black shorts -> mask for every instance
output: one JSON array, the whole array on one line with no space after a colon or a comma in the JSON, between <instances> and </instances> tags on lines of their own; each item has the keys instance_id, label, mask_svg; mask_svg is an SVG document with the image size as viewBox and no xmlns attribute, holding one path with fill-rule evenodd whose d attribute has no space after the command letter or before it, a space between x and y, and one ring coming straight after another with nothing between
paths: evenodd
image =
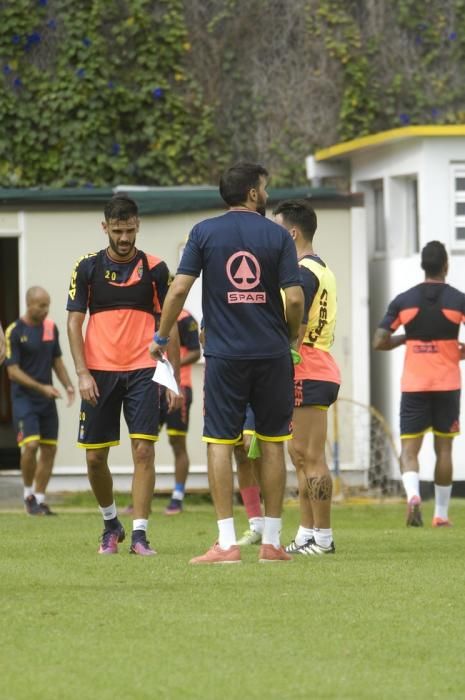
<instances>
[{"instance_id":1,"label":"black shorts","mask_svg":"<svg viewBox=\"0 0 465 700\"><path fill-rule=\"evenodd\" d=\"M17 401L13 401L13 421L16 433L17 445L21 447L29 442L38 441L42 444L49 444L56 445L58 436L58 414L55 400L32 401L22 398Z\"/></svg>"},{"instance_id":2,"label":"black shorts","mask_svg":"<svg viewBox=\"0 0 465 700\"><path fill-rule=\"evenodd\" d=\"M339 383L309 379L294 380L294 407L312 406L327 409L337 400L339 389Z\"/></svg>"},{"instance_id":3,"label":"black shorts","mask_svg":"<svg viewBox=\"0 0 465 700\"><path fill-rule=\"evenodd\" d=\"M293 367L290 353L278 358L255 360L242 360L207 357L205 367L204 400L204 425L203 440L207 442L235 444L240 437L243 429L248 402L255 415L255 426L257 435L261 440L281 441L290 439L292 435L293 389Z\"/></svg>"},{"instance_id":4,"label":"black shorts","mask_svg":"<svg viewBox=\"0 0 465 700\"><path fill-rule=\"evenodd\" d=\"M166 424L167 432L169 436L184 436L188 433L190 409L192 402L192 387L182 386L180 388L183 400L180 408L168 414L168 407L165 390L162 387L160 398L160 428Z\"/></svg>"},{"instance_id":5,"label":"black shorts","mask_svg":"<svg viewBox=\"0 0 465 700\"><path fill-rule=\"evenodd\" d=\"M459 419L460 415L460 390L439 392L403 392L401 397L400 416L400 428L401 438L408 438L420 436L431 430L437 435L454 437L460 433Z\"/></svg>"},{"instance_id":6,"label":"black shorts","mask_svg":"<svg viewBox=\"0 0 465 700\"><path fill-rule=\"evenodd\" d=\"M121 407L122 408L130 437L158 441L159 417L159 384L152 381L153 367L123 372L91 370L100 394L96 407L82 400L81 405L78 440L78 446L89 449L118 445L120 440Z\"/></svg>"}]
</instances>

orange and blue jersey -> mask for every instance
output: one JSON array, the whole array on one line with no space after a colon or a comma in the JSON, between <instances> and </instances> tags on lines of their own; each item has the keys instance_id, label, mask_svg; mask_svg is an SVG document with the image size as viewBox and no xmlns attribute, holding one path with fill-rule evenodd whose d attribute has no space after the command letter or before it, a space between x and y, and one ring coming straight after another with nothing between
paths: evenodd
<instances>
[{"instance_id":1,"label":"orange and blue jersey","mask_svg":"<svg viewBox=\"0 0 465 700\"><path fill-rule=\"evenodd\" d=\"M337 292L335 276L330 269L318 255L306 255L299 260L299 264L303 283L305 302L305 319L307 326L302 344L299 351L303 361L294 367L295 375L295 380L316 380L340 384L341 380L339 369L330 352L333 343L337 312Z\"/></svg>"},{"instance_id":2,"label":"orange and blue jersey","mask_svg":"<svg viewBox=\"0 0 465 700\"><path fill-rule=\"evenodd\" d=\"M198 326L197 322L191 314L186 310L182 310L177 322L180 341L180 354L181 360L191 351L200 349ZM180 366L180 385L183 387L192 387L192 364Z\"/></svg>"},{"instance_id":3,"label":"orange and blue jersey","mask_svg":"<svg viewBox=\"0 0 465 700\"><path fill-rule=\"evenodd\" d=\"M59 332L54 322L48 318L38 325L31 325L21 318L8 326L5 333L6 347L6 365L17 365L28 375L42 384L52 385L52 373L53 361L62 355L59 340ZM32 399L36 402L47 400L37 392L13 381L11 385L12 401L23 399Z\"/></svg>"},{"instance_id":4,"label":"orange and blue jersey","mask_svg":"<svg viewBox=\"0 0 465 700\"><path fill-rule=\"evenodd\" d=\"M165 262L158 258L138 250L130 261L116 262L108 254L105 249L79 259L72 274L68 297L67 310L90 314L85 337L85 356L88 369L108 371L129 371L155 366L155 361L150 357L148 350L155 328L155 316L160 313L169 287L170 275Z\"/></svg>"},{"instance_id":5,"label":"orange and blue jersey","mask_svg":"<svg viewBox=\"0 0 465 700\"><path fill-rule=\"evenodd\" d=\"M289 338L280 291L281 287L302 286L294 243L286 229L253 211L233 209L222 215L200 222L191 230L177 273L197 277L202 273L202 302L205 324L208 329L204 351L206 357L249 359L277 358L289 353Z\"/></svg>"},{"instance_id":6,"label":"orange and blue jersey","mask_svg":"<svg viewBox=\"0 0 465 700\"><path fill-rule=\"evenodd\" d=\"M461 388L461 378L459 365L460 357L458 338L461 323L465 321L465 294L445 282L427 281L409 289L396 297L389 305L387 312L379 327L394 333L400 326L404 327L406 338L406 349L401 386L402 392L452 391Z\"/></svg>"}]
</instances>

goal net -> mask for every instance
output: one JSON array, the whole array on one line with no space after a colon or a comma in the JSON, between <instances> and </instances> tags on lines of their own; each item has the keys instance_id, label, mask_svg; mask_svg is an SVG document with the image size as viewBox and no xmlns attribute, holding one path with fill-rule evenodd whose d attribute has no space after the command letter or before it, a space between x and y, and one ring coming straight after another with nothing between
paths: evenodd
<instances>
[{"instance_id":1,"label":"goal net","mask_svg":"<svg viewBox=\"0 0 465 700\"><path fill-rule=\"evenodd\" d=\"M400 495L399 470L399 455L389 426L383 415L374 407L346 398L341 398L329 409L328 416L327 459L334 478L334 496L338 498L349 495L361 495L381 498Z\"/></svg>"}]
</instances>

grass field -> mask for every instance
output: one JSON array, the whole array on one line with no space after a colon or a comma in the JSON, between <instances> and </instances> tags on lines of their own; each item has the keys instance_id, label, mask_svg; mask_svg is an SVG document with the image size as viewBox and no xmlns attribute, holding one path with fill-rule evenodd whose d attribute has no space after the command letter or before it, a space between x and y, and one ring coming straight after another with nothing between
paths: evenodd
<instances>
[{"instance_id":1,"label":"grass field","mask_svg":"<svg viewBox=\"0 0 465 700\"><path fill-rule=\"evenodd\" d=\"M173 699L194 699L393 698L465 698L465 675L463 671L465 502L453 501L451 512L455 526L447 531L430 529L431 504L424 507L427 526L422 529L406 529L403 504L334 506L337 555L318 559L297 558L290 564L258 565L256 547L244 549L242 566L189 567L188 558L203 552L216 536L213 511L208 504L188 506L183 516L167 518L160 515L165 501L155 501L149 537L160 555L148 559L129 555L126 541L117 556L99 557L96 553L102 523L93 509L83 512L63 504L57 518L31 518L20 512L0 512L1 610L1 652L0 697L4 700L45 698L66 700ZM298 519L297 508L288 504L285 514L284 542L292 538ZM237 533L246 525L244 512L237 508ZM121 518L130 528L130 518Z\"/></svg>"}]
</instances>

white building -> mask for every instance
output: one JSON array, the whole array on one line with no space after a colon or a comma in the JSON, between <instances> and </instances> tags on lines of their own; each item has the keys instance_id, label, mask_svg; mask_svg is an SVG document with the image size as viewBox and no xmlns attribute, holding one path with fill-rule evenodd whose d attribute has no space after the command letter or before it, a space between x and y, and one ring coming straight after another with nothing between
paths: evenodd
<instances>
[{"instance_id":1,"label":"white building","mask_svg":"<svg viewBox=\"0 0 465 700\"><path fill-rule=\"evenodd\" d=\"M420 250L430 240L440 240L446 245L450 258L449 283L465 291L465 125L437 126L430 125L399 128L349 141L319 151L307 159L307 173L313 185L331 177L345 177L349 180L351 193L363 193L364 208L352 210L351 234L352 250L351 262L353 338L357 341L357 351L353 356L353 397L365 403L370 402L384 414L393 430L395 441L399 441L398 413L400 398L400 378L403 361L403 348L389 353L371 351L371 338L391 299L400 292L422 281L424 274L420 267ZM420 456L422 480L432 481L434 465L432 442L428 435ZM465 480L465 434L455 440L454 459L456 480ZM462 423L465 415L465 391L462 396Z\"/></svg>"}]
</instances>

